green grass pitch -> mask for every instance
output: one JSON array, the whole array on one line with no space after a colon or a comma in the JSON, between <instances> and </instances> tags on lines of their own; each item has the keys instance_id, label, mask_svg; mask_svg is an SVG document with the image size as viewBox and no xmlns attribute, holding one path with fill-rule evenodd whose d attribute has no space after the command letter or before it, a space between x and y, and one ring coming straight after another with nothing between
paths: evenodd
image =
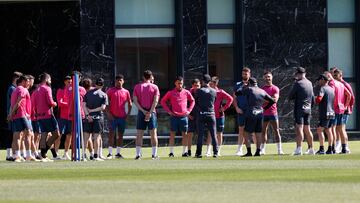
<instances>
[{"instance_id":1,"label":"green grass pitch","mask_svg":"<svg viewBox=\"0 0 360 203\"><path fill-rule=\"evenodd\" d=\"M315 202L360 202L360 141L354 141L350 143L352 154L346 155L300 156L289 156L295 147L294 143L284 143L284 152L289 154L282 156L275 155L276 149L274 144L267 144L267 155L260 157L241 158L232 155L236 152L236 146L223 146L222 151L223 156L217 159L211 158L196 159L179 157L182 149L178 146L175 150L177 157L173 158L167 158L168 148L164 147L159 148L160 160L150 160L151 148L143 148L144 159L134 161L135 148L123 149L124 160L109 160L102 162L95 162L91 161L78 163L67 161L60 161L53 163L11 163L0 160L0 202L145 202L215 202L219 203L226 202ZM1 151L0 159L4 160L5 151Z\"/></svg>"}]
</instances>

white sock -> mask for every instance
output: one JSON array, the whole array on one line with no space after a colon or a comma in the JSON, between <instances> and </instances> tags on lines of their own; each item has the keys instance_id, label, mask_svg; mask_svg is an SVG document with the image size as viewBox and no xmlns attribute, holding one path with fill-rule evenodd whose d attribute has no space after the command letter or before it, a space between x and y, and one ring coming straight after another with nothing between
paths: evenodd
<instances>
[{"instance_id":1,"label":"white sock","mask_svg":"<svg viewBox=\"0 0 360 203\"><path fill-rule=\"evenodd\" d=\"M188 146L183 146L183 154L187 152L188 150Z\"/></svg>"},{"instance_id":2,"label":"white sock","mask_svg":"<svg viewBox=\"0 0 360 203\"><path fill-rule=\"evenodd\" d=\"M99 156L102 157L103 157L103 149L102 145L99 149Z\"/></svg>"},{"instance_id":3,"label":"white sock","mask_svg":"<svg viewBox=\"0 0 360 203\"><path fill-rule=\"evenodd\" d=\"M282 150L282 146L281 142L276 143L277 145L278 151L281 151Z\"/></svg>"},{"instance_id":4,"label":"white sock","mask_svg":"<svg viewBox=\"0 0 360 203\"><path fill-rule=\"evenodd\" d=\"M112 147L108 147L109 154L112 155L112 152L113 148Z\"/></svg>"},{"instance_id":5,"label":"white sock","mask_svg":"<svg viewBox=\"0 0 360 203\"><path fill-rule=\"evenodd\" d=\"M211 150L210 145L207 145L207 153L205 154L210 154L211 152Z\"/></svg>"},{"instance_id":6,"label":"white sock","mask_svg":"<svg viewBox=\"0 0 360 203\"><path fill-rule=\"evenodd\" d=\"M10 148L8 148L6 149L7 153L7 157L11 157L12 155L12 149Z\"/></svg>"},{"instance_id":7,"label":"white sock","mask_svg":"<svg viewBox=\"0 0 360 203\"><path fill-rule=\"evenodd\" d=\"M266 149L266 143L262 144L262 149L260 145L260 148L261 150L265 151Z\"/></svg>"},{"instance_id":8,"label":"white sock","mask_svg":"<svg viewBox=\"0 0 360 203\"><path fill-rule=\"evenodd\" d=\"M170 153L174 153L174 147L172 146L168 147L170 148Z\"/></svg>"},{"instance_id":9,"label":"white sock","mask_svg":"<svg viewBox=\"0 0 360 203\"><path fill-rule=\"evenodd\" d=\"M242 146L244 145L240 144L242 145L238 145L238 151L242 151Z\"/></svg>"},{"instance_id":10,"label":"white sock","mask_svg":"<svg viewBox=\"0 0 360 203\"><path fill-rule=\"evenodd\" d=\"M297 147L297 149L295 149L299 152L302 152L302 147Z\"/></svg>"},{"instance_id":11,"label":"white sock","mask_svg":"<svg viewBox=\"0 0 360 203\"><path fill-rule=\"evenodd\" d=\"M153 146L155 147L152 147L152 154L153 156L157 156L157 146Z\"/></svg>"},{"instance_id":12,"label":"white sock","mask_svg":"<svg viewBox=\"0 0 360 203\"><path fill-rule=\"evenodd\" d=\"M121 152L121 147L117 147L117 154L120 154Z\"/></svg>"},{"instance_id":13,"label":"white sock","mask_svg":"<svg viewBox=\"0 0 360 203\"><path fill-rule=\"evenodd\" d=\"M91 153L90 151L90 156L94 157L94 151L92 151Z\"/></svg>"},{"instance_id":14,"label":"white sock","mask_svg":"<svg viewBox=\"0 0 360 203\"><path fill-rule=\"evenodd\" d=\"M221 145L219 145L218 148L218 156L221 152Z\"/></svg>"},{"instance_id":15,"label":"white sock","mask_svg":"<svg viewBox=\"0 0 360 203\"><path fill-rule=\"evenodd\" d=\"M26 157L30 157L31 155L31 150L26 150Z\"/></svg>"},{"instance_id":16,"label":"white sock","mask_svg":"<svg viewBox=\"0 0 360 203\"><path fill-rule=\"evenodd\" d=\"M37 155L39 154L35 151L33 152L32 152L35 157L39 156Z\"/></svg>"},{"instance_id":17,"label":"white sock","mask_svg":"<svg viewBox=\"0 0 360 203\"><path fill-rule=\"evenodd\" d=\"M18 150L15 152L17 157L20 157L21 155L21 154L20 150Z\"/></svg>"},{"instance_id":18,"label":"white sock","mask_svg":"<svg viewBox=\"0 0 360 203\"><path fill-rule=\"evenodd\" d=\"M141 147L140 146L136 146L136 156L141 156Z\"/></svg>"}]
</instances>

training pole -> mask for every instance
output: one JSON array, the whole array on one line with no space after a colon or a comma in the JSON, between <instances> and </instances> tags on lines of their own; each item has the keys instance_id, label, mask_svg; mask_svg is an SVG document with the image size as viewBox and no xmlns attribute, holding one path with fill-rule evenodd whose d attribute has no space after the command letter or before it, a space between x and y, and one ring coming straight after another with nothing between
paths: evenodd
<instances>
[{"instance_id":1,"label":"training pole","mask_svg":"<svg viewBox=\"0 0 360 203\"><path fill-rule=\"evenodd\" d=\"M73 104L74 104L71 110L72 110L73 114L72 121L73 125L72 136L72 160L75 161L80 161L81 159L81 151L80 151L82 132L82 125L81 118L80 105L79 84L79 77L78 73L75 73L73 77Z\"/></svg>"}]
</instances>

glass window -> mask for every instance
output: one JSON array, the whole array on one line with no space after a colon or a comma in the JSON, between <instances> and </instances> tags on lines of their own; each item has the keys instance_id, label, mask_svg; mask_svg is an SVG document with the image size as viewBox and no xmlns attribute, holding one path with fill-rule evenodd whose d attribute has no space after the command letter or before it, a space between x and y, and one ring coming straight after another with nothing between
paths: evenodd
<instances>
[{"instance_id":1,"label":"glass window","mask_svg":"<svg viewBox=\"0 0 360 203\"><path fill-rule=\"evenodd\" d=\"M354 50L353 45L354 41L353 36L353 30L350 28L330 28L328 29L329 62L329 67L334 67L334 66L338 67L342 69L344 73L344 77L353 77L354 58Z\"/></svg>"},{"instance_id":2,"label":"glass window","mask_svg":"<svg viewBox=\"0 0 360 203\"><path fill-rule=\"evenodd\" d=\"M174 13L175 9L174 4L174 0L115 0L115 21L116 25L125 25L148 24L174 24L175 20L175 15Z\"/></svg>"},{"instance_id":3,"label":"glass window","mask_svg":"<svg viewBox=\"0 0 360 203\"><path fill-rule=\"evenodd\" d=\"M355 0L328 0L328 22L331 23L350 23L355 21Z\"/></svg>"},{"instance_id":4,"label":"glass window","mask_svg":"<svg viewBox=\"0 0 360 203\"><path fill-rule=\"evenodd\" d=\"M207 0L207 4L208 14L207 18L208 20L208 24L231 24L235 23L235 5L234 0Z\"/></svg>"}]
</instances>

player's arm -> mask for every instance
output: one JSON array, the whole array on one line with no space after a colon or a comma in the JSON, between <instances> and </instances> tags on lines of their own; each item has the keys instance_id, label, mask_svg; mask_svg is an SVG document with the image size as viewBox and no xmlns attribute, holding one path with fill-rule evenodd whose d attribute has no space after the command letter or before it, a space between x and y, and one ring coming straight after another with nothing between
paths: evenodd
<instances>
[{"instance_id":1,"label":"player's arm","mask_svg":"<svg viewBox=\"0 0 360 203\"><path fill-rule=\"evenodd\" d=\"M168 103L170 100L170 94L168 91L162 99L161 99L160 103L161 105L168 114L173 115L173 114L168 105Z\"/></svg>"},{"instance_id":2,"label":"player's arm","mask_svg":"<svg viewBox=\"0 0 360 203\"><path fill-rule=\"evenodd\" d=\"M267 93L266 95L265 93L264 98L267 102L267 104L264 108L265 110L269 108L275 103L276 103L275 99L269 95Z\"/></svg>"},{"instance_id":3,"label":"player's arm","mask_svg":"<svg viewBox=\"0 0 360 203\"><path fill-rule=\"evenodd\" d=\"M67 107L68 105L68 104L66 101L65 103L63 97L65 93L63 90L59 89L58 90L56 96L56 97L59 107Z\"/></svg>"},{"instance_id":4,"label":"player's arm","mask_svg":"<svg viewBox=\"0 0 360 203\"><path fill-rule=\"evenodd\" d=\"M223 91L224 99L226 100L226 104L222 107L222 111L224 111L228 109L231 105L233 102L233 97L229 94L227 92Z\"/></svg>"},{"instance_id":5,"label":"player's arm","mask_svg":"<svg viewBox=\"0 0 360 203\"><path fill-rule=\"evenodd\" d=\"M130 93L128 93L128 97L127 95L128 99L127 100L128 110L127 115L130 115L132 108L132 101L130 95Z\"/></svg>"},{"instance_id":6,"label":"player's arm","mask_svg":"<svg viewBox=\"0 0 360 203\"><path fill-rule=\"evenodd\" d=\"M10 107L10 111L8 116L8 120L11 120L12 115L13 116L20 106L20 102L21 102L23 101L25 97L19 96L17 99L16 103L14 104L15 105Z\"/></svg>"},{"instance_id":7,"label":"player's arm","mask_svg":"<svg viewBox=\"0 0 360 203\"><path fill-rule=\"evenodd\" d=\"M193 109L195 105L195 100L191 93L189 91L187 94L187 99L189 104L187 110L188 111L188 115L190 114Z\"/></svg>"},{"instance_id":8,"label":"player's arm","mask_svg":"<svg viewBox=\"0 0 360 203\"><path fill-rule=\"evenodd\" d=\"M345 106L345 107L349 107L350 105L352 95L351 95L350 91L346 88L344 88L344 93L346 97Z\"/></svg>"},{"instance_id":9,"label":"player's arm","mask_svg":"<svg viewBox=\"0 0 360 203\"><path fill-rule=\"evenodd\" d=\"M133 97L133 101L135 105L139 110L145 114L146 112L140 105L138 102L138 100L137 96L134 95Z\"/></svg>"}]
</instances>

